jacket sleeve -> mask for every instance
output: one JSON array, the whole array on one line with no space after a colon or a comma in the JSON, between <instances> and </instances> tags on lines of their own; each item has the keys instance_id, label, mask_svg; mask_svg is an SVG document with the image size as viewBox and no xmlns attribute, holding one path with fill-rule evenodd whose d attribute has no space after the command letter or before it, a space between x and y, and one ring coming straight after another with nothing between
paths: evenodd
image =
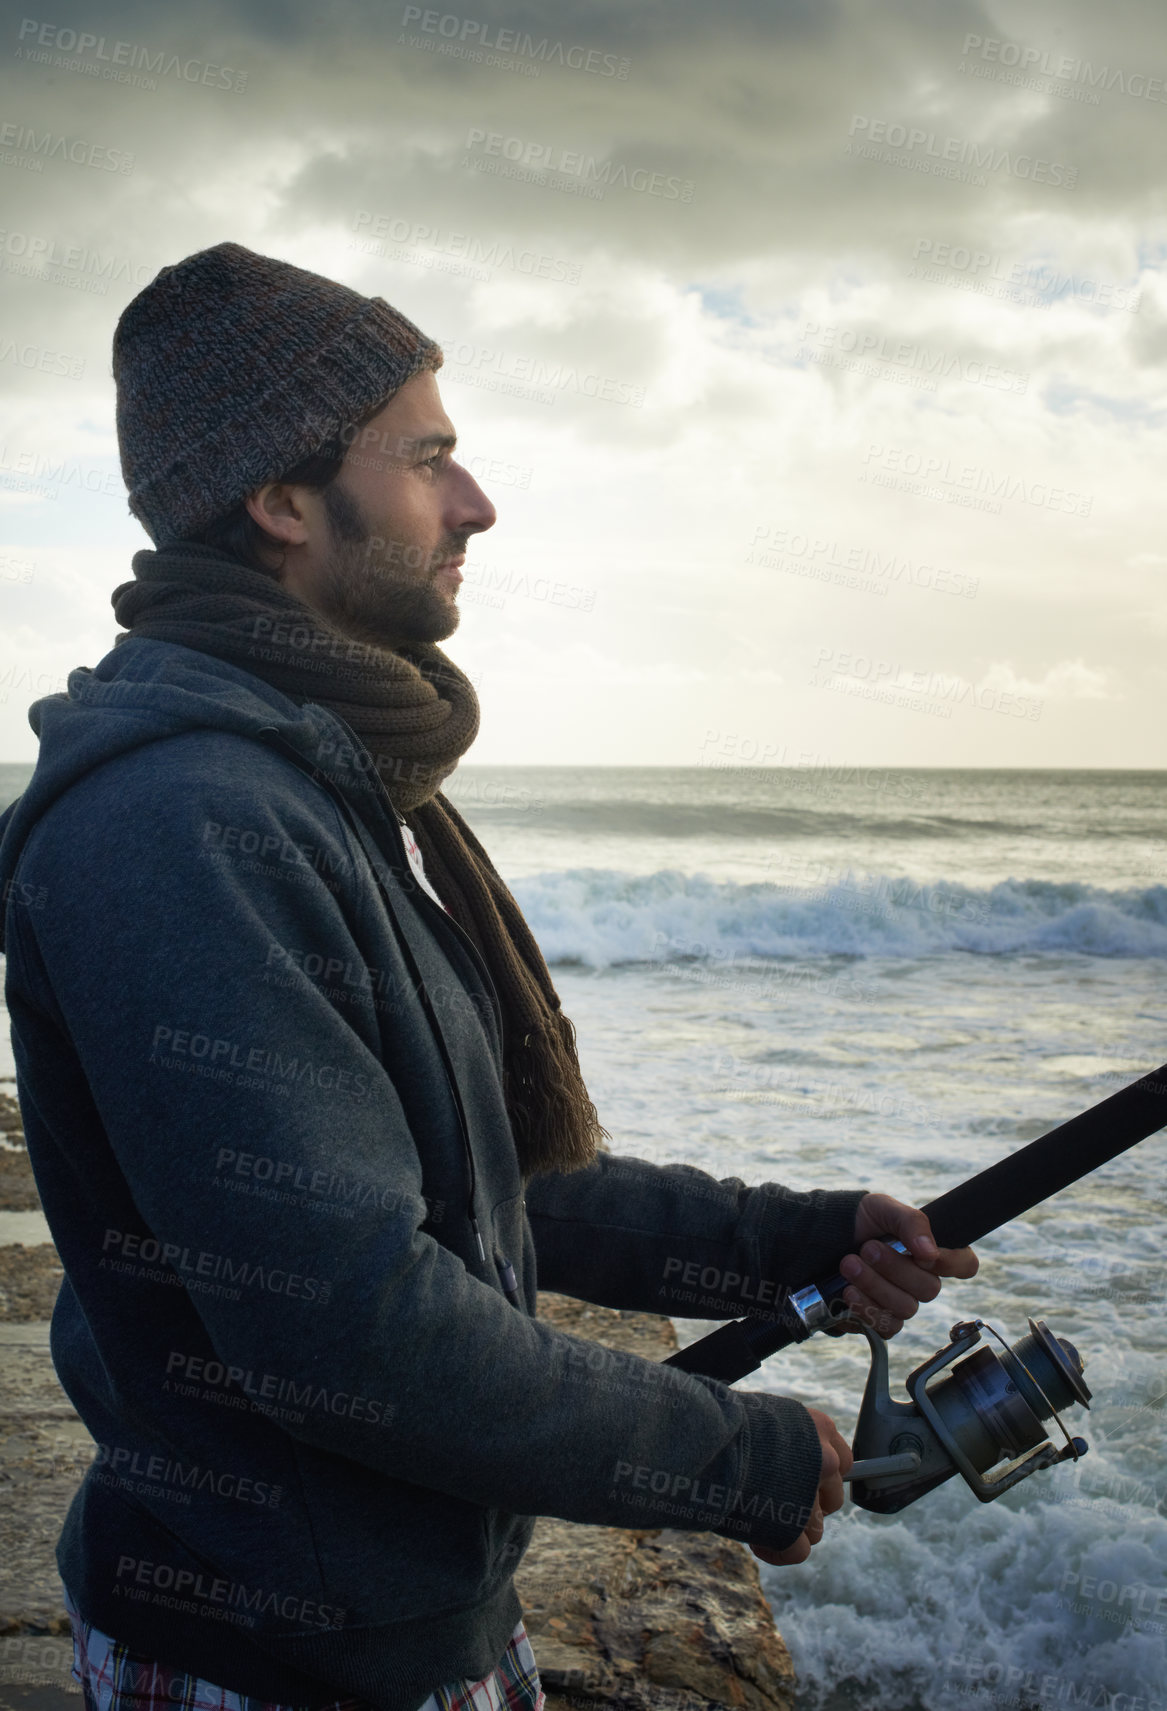
<instances>
[{"instance_id":1,"label":"jacket sleeve","mask_svg":"<svg viewBox=\"0 0 1167 1711\"><path fill-rule=\"evenodd\" d=\"M583 1382L594 1345L527 1316L426 1231L421 1164L399 1091L382 1064L380 1026L370 995L315 982L304 969L358 966L367 955L370 911L384 909L358 848L328 797L259 745L220 739L220 769L183 767L175 740L169 769L119 766L115 813L108 792L84 780L37 859L53 900L34 928L43 967L138 1217L124 1230L105 1230L94 1263L125 1268L127 1313L150 1295L155 1338L182 1285L215 1355L227 1368L284 1373L386 1403L378 1422L310 1407L284 1431L324 1452L485 1507L603 1525L690 1527L783 1549L807 1524L822 1464L817 1434L807 1409L792 1399L732 1388L628 1355L605 1383ZM281 1180L338 1169L395 1187L342 1226L296 1207L228 1192L215 1173L224 1146L277 1161ZM248 828L231 859L209 859L207 824ZM312 852L282 872L279 851Z\"/></svg>"},{"instance_id":2,"label":"jacket sleeve","mask_svg":"<svg viewBox=\"0 0 1167 1711\"><path fill-rule=\"evenodd\" d=\"M538 1258L540 1286L601 1305L695 1318L725 1319L773 1308L787 1285L799 1286L821 1272L828 1273L853 1244L856 1210L866 1191L793 1190L773 1181L751 1188L735 1177L720 1179L685 1164L656 1165L646 1160L603 1152L583 1171L535 1175L526 1185L526 1205Z\"/></svg>"}]
</instances>

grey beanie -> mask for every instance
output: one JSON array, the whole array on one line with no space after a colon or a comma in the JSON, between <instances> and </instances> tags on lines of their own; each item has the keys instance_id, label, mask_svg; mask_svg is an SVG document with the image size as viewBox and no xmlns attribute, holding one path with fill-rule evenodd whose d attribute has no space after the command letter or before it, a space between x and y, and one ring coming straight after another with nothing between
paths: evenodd
<instances>
[{"instance_id":1,"label":"grey beanie","mask_svg":"<svg viewBox=\"0 0 1167 1711\"><path fill-rule=\"evenodd\" d=\"M112 343L117 427L122 470L131 508L159 548L198 532L255 488L283 474L388 400L413 374L442 365L442 349L381 297L370 298L316 273L226 241L165 268L124 308Z\"/></svg>"}]
</instances>

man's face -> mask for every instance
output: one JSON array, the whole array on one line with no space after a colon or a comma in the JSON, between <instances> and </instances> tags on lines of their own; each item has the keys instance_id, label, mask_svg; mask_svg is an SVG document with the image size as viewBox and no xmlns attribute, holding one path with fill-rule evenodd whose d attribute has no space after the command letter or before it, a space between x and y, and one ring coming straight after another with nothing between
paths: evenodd
<instances>
[{"instance_id":1,"label":"man's face","mask_svg":"<svg viewBox=\"0 0 1167 1711\"><path fill-rule=\"evenodd\" d=\"M454 633L461 617L455 600L468 536L493 526L496 510L469 473L452 456L456 434L442 406L433 371L425 370L411 378L379 413L358 432L333 483L319 493L295 489L306 532L304 543L294 543L280 580L286 588L351 638L387 648L412 642L440 642Z\"/></svg>"}]
</instances>

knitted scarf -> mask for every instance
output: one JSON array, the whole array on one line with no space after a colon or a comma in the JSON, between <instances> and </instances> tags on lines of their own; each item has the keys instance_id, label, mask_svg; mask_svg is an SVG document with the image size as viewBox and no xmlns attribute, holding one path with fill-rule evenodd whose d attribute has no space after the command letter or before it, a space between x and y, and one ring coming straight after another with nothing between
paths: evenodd
<instances>
[{"instance_id":1,"label":"knitted scarf","mask_svg":"<svg viewBox=\"0 0 1167 1711\"><path fill-rule=\"evenodd\" d=\"M172 642L218 657L264 680L299 704L311 700L345 719L368 751L378 781L393 808L408 816L430 880L452 916L478 949L495 983L504 1017L504 1094L522 1175L584 1168L609 1137L601 1125L580 1073L573 1024L563 1013L542 954L514 899L473 832L439 789L478 734L479 708L474 686L463 672L433 643L405 643L392 650L349 639L275 580L206 545L184 542L157 551L139 550L132 559L135 580L119 585L110 597L117 621L127 633L117 636L115 645L136 636Z\"/></svg>"}]
</instances>

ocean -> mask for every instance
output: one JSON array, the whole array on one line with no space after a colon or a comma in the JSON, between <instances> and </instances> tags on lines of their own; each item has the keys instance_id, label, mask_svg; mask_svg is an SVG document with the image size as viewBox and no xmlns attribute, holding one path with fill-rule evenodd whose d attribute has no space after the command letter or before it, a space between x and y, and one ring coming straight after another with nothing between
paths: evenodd
<instances>
[{"instance_id":1,"label":"ocean","mask_svg":"<svg viewBox=\"0 0 1167 1711\"><path fill-rule=\"evenodd\" d=\"M1167 1059L1164 993L1167 952L1167 773L858 768L463 768L446 787L513 890L548 960L566 1013L575 1021L584 1076L617 1152L800 1189L867 1186L919 1205ZM893 1385L945 1343L956 1319L982 1318L1013 1343L1037 1317L1079 1348L1094 1402L1064 1418L1091 1446L1081 1462L1044 1471L988 1505L955 1479L894 1517L876 1517L848 1503L804 1567L760 1569L765 1590L798 1669L802 1711L941 1711L983 1700L1025 1711L1071 1705L1142 1711L1167 1701L1167 1451L1167 1333L1163 1313L1167 1135L1157 1136L980 1242L978 1277L947 1286L890 1345ZM850 1438L866 1378L867 1344L858 1336L812 1341L771 1359L741 1387L768 1389L825 1409ZM30 768L0 767L0 805L19 792ZM707 1333L709 1321L675 1320L682 1343Z\"/></svg>"}]
</instances>

